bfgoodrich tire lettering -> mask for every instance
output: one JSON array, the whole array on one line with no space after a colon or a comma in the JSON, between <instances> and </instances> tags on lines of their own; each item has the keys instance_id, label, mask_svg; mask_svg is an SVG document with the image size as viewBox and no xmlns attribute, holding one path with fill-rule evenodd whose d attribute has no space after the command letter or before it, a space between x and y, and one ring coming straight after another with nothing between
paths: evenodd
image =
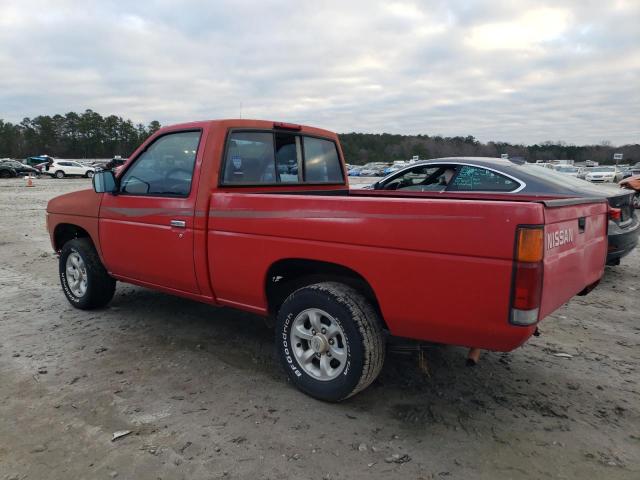
<instances>
[{"instance_id":1,"label":"bfgoodrich tire lettering","mask_svg":"<svg viewBox=\"0 0 640 480\"><path fill-rule=\"evenodd\" d=\"M276 330L276 344L281 361L291 381L301 390L311 396L325 401L340 401L354 395L372 383L378 375L384 362L385 348L380 318L376 311L363 295L349 286L335 282L324 282L302 288L291 294L285 301L278 315ZM308 312L322 315L322 327L337 332L336 343L329 347L326 336L318 332L311 337L312 325L307 321L307 327L301 326L301 317L308 316ZM337 337L341 338L339 348L346 356L340 356L340 363L336 359L336 355L329 361L334 363L330 368L326 362L324 372L320 365L320 361L327 361L326 353L339 353L331 348L338 347ZM292 327L302 329L301 336L292 335ZM304 362L304 358L311 358L314 363ZM310 355L317 351L315 359ZM301 338L309 338L307 343Z\"/></svg>"},{"instance_id":2,"label":"bfgoodrich tire lettering","mask_svg":"<svg viewBox=\"0 0 640 480\"><path fill-rule=\"evenodd\" d=\"M109 303L115 292L115 281L105 269L91 241L87 238L77 238L66 243L62 248L59 261L59 273L61 285L65 296L74 307L87 310L102 307ZM82 281L80 286L78 281L79 277Z\"/></svg>"}]
</instances>

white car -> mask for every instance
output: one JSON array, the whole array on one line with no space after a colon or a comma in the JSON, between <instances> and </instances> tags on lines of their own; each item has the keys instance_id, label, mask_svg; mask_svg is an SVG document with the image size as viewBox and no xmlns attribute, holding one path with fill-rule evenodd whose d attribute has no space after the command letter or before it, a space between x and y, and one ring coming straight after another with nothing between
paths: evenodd
<instances>
[{"instance_id":1,"label":"white car","mask_svg":"<svg viewBox=\"0 0 640 480\"><path fill-rule=\"evenodd\" d=\"M621 180L623 176L622 172L618 168L614 166L600 166L596 167L588 168L588 172L585 176L585 180L596 183L613 182L617 182Z\"/></svg>"},{"instance_id":2,"label":"white car","mask_svg":"<svg viewBox=\"0 0 640 480\"><path fill-rule=\"evenodd\" d=\"M60 179L66 176L81 176L89 178L92 178L95 172L95 168L93 167L85 166L75 161L61 160L55 160L49 167L45 173Z\"/></svg>"}]
</instances>

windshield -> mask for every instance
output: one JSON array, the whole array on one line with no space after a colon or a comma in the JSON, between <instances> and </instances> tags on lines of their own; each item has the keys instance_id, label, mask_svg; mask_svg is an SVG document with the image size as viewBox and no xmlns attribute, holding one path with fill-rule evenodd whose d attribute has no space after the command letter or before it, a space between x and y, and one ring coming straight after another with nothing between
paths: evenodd
<instances>
[{"instance_id":1,"label":"windshield","mask_svg":"<svg viewBox=\"0 0 640 480\"><path fill-rule=\"evenodd\" d=\"M556 170L563 173L574 173L578 171L578 168L574 167L560 167L556 169Z\"/></svg>"},{"instance_id":2,"label":"windshield","mask_svg":"<svg viewBox=\"0 0 640 480\"><path fill-rule=\"evenodd\" d=\"M615 171L615 167L594 167L589 169L590 172L613 172Z\"/></svg>"}]
</instances>

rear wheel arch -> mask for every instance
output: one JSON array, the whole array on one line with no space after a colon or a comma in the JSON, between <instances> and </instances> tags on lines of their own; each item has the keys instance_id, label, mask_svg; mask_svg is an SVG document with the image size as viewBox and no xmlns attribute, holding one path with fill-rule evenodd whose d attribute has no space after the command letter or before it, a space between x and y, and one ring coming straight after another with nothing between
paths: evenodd
<instances>
[{"instance_id":1,"label":"rear wheel arch","mask_svg":"<svg viewBox=\"0 0 640 480\"><path fill-rule=\"evenodd\" d=\"M349 267L330 262L297 258L290 258L276 261L270 266L265 277L265 292L269 314L275 316L284 302L291 293L303 287L321 282L335 282L344 284L354 289L365 297L375 309L382 320L384 328L388 329L381 310L377 297L373 288L363 275Z\"/></svg>"}]
</instances>

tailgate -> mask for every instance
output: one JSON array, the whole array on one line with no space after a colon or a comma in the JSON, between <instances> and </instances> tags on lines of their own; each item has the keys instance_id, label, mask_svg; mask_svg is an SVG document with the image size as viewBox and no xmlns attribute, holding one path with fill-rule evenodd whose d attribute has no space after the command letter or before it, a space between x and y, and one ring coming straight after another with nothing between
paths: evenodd
<instances>
[{"instance_id":1,"label":"tailgate","mask_svg":"<svg viewBox=\"0 0 640 480\"><path fill-rule=\"evenodd\" d=\"M608 207L606 199L582 199L578 200L554 200L543 203L545 208L544 247L544 267L542 296L539 320L544 318L585 288L597 282L603 275L607 252L607 239Z\"/></svg>"}]
</instances>

